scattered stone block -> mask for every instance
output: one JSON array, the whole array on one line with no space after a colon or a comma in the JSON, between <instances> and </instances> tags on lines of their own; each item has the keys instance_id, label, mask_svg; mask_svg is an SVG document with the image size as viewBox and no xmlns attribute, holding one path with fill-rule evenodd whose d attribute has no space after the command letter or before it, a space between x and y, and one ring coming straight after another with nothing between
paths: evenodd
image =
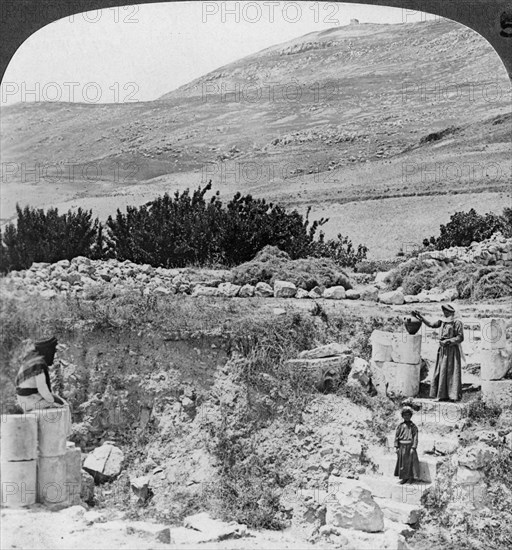
<instances>
[{"instance_id":1,"label":"scattered stone block","mask_svg":"<svg viewBox=\"0 0 512 550\"><path fill-rule=\"evenodd\" d=\"M241 287L240 285L236 285L228 282L224 283L221 283L218 287L219 294L226 297L235 297L239 294Z\"/></svg>"},{"instance_id":2,"label":"scattered stone block","mask_svg":"<svg viewBox=\"0 0 512 550\"><path fill-rule=\"evenodd\" d=\"M412 505L376 497L374 499L382 510L384 517L392 521L410 525L416 524L420 519L422 511L422 507L417 505Z\"/></svg>"},{"instance_id":3,"label":"scattered stone block","mask_svg":"<svg viewBox=\"0 0 512 550\"><path fill-rule=\"evenodd\" d=\"M272 287L268 284L263 282L259 282L256 284L255 291L255 295L259 297L273 297L274 295L274 291Z\"/></svg>"},{"instance_id":4,"label":"scattered stone block","mask_svg":"<svg viewBox=\"0 0 512 550\"><path fill-rule=\"evenodd\" d=\"M309 291L309 297L313 299L323 298L323 293L325 289L319 286L317 286L312 289L312 290Z\"/></svg>"},{"instance_id":5,"label":"scattered stone block","mask_svg":"<svg viewBox=\"0 0 512 550\"><path fill-rule=\"evenodd\" d=\"M350 289L346 291L346 298L349 299L356 300L360 299L361 296L359 291L354 289Z\"/></svg>"},{"instance_id":6,"label":"scattered stone block","mask_svg":"<svg viewBox=\"0 0 512 550\"><path fill-rule=\"evenodd\" d=\"M294 297L297 291L296 285L290 282L276 280L274 283L274 298L290 298Z\"/></svg>"},{"instance_id":7,"label":"scattered stone block","mask_svg":"<svg viewBox=\"0 0 512 550\"><path fill-rule=\"evenodd\" d=\"M296 293L295 298L300 299L305 299L310 298L310 293L307 291L301 288L298 288Z\"/></svg>"},{"instance_id":8,"label":"scattered stone block","mask_svg":"<svg viewBox=\"0 0 512 550\"><path fill-rule=\"evenodd\" d=\"M247 528L245 525L234 523L228 523L218 520L212 519L207 512L203 512L184 518L184 527L196 530L206 535L206 540L211 541L220 541L232 538L239 538L247 535Z\"/></svg>"},{"instance_id":9,"label":"scattered stone block","mask_svg":"<svg viewBox=\"0 0 512 550\"><path fill-rule=\"evenodd\" d=\"M218 288L198 285L192 290L191 296L196 297L215 297L222 296Z\"/></svg>"},{"instance_id":10,"label":"scattered stone block","mask_svg":"<svg viewBox=\"0 0 512 550\"><path fill-rule=\"evenodd\" d=\"M366 301L373 301L377 302L378 300L378 293L379 289L377 287L373 286L369 286L359 289L360 296L360 299Z\"/></svg>"},{"instance_id":11,"label":"scattered stone block","mask_svg":"<svg viewBox=\"0 0 512 550\"><path fill-rule=\"evenodd\" d=\"M396 290L394 291L387 292L378 295L378 301L385 304L392 305L401 305L405 303L404 293L400 290Z\"/></svg>"},{"instance_id":12,"label":"scattered stone block","mask_svg":"<svg viewBox=\"0 0 512 550\"><path fill-rule=\"evenodd\" d=\"M379 532L384 530L384 516L382 511L371 495L370 491L360 486L352 488L348 493L338 493L335 500L328 499L327 506L326 523L339 527L354 529L367 532Z\"/></svg>"},{"instance_id":13,"label":"scattered stone block","mask_svg":"<svg viewBox=\"0 0 512 550\"><path fill-rule=\"evenodd\" d=\"M255 294L255 288L254 286L249 284L244 284L240 289L238 296L242 298L246 298L253 297Z\"/></svg>"},{"instance_id":14,"label":"scattered stone block","mask_svg":"<svg viewBox=\"0 0 512 550\"><path fill-rule=\"evenodd\" d=\"M100 483L112 480L119 475L121 471L124 454L119 448L109 443L105 443L87 456L83 464L83 468L93 476L96 482Z\"/></svg>"},{"instance_id":15,"label":"scattered stone block","mask_svg":"<svg viewBox=\"0 0 512 550\"><path fill-rule=\"evenodd\" d=\"M345 299L346 295L345 287L341 286L334 286L324 290L323 294L323 298L328 299L338 300Z\"/></svg>"}]
</instances>

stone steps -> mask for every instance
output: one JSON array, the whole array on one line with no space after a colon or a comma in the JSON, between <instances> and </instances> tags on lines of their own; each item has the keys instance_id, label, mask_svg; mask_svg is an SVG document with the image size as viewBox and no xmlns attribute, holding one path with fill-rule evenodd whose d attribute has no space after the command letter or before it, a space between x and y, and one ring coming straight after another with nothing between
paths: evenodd
<instances>
[{"instance_id":1,"label":"stone steps","mask_svg":"<svg viewBox=\"0 0 512 550\"><path fill-rule=\"evenodd\" d=\"M413 484L408 484L400 485L397 477L361 475L359 479L371 492L373 496L391 500L397 502L412 505L420 505L422 496L426 490L432 487L432 483L418 481Z\"/></svg>"},{"instance_id":2,"label":"stone steps","mask_svg":"<svg viewBox=\"0 0 512 550\"><path fill-rule=\"evenodd\" d=\"M459 446L459 442L458 438L454 437L443 436L438 434L425 433L421 430L418 435L418 445L417 449L418 455L422 455L423 453L436 450L443 454L451 454L455 452ZM394 447L395 431L388 433L387 440L387 448L394 452Z\"/></svg>"},{"instance_id":3,"label":"stone steps","mask_svg":"<svg viewBox=\"0 0 512 550\"><path fill-rule=\"evenodd\" d=\"M418 426L427 424L432 425L439 425L455 427L455 425L463 421L468 415L468 407L470 402L460 403L462 402L437 402L432 399L424 398L414 398L410 400L414 405L421 407L419 411L415 411L412 420ZM398 423L403 419L399 410L396 416Z\"/></svg>"},{"instance_id":4,"label":"stone steps","mask_svg":"<svg viewBox=\"0 0 512 550\"><path fill-rule=\"evenodd\" d=\"M420 455L419 456L420 476L419 480L430 483L434 483L436 478L438 469L443 460L442 458ZM394 472L396 464L396 454L391 454L383 453L372 458L377 465L379 471L383 476L394 477Z\"/></svg>"}]
</instances>

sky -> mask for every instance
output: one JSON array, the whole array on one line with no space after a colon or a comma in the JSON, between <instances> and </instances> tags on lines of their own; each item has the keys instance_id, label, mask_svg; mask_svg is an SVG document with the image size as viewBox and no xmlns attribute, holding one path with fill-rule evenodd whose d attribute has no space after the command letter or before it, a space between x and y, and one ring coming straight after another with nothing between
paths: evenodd
<instances>
[{"instance_id":1,"label":"sky","mask_svg":"<svg viewBox=\"0 0 512 550\"><path fill-rule=\"evenodd\" d=\"M348 24L353 17L364 23L401 23L434 19L432 16L400 9L365 5L321 2L205 2L193 2L133 5L83 13L52 23L31 36L15 54L2 81L0 106L29 101L75 101L89 103L115 103L152 100L210 71L268 47L308 33Z\"/></svg>"}]
</instances>

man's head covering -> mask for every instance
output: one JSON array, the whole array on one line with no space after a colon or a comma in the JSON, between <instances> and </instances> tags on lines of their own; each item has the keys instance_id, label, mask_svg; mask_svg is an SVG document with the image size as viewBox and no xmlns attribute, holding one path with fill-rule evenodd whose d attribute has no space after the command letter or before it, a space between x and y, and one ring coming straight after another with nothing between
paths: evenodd
<instances>
[{"instance_id":1,"label":"man's head covering","mask_svg":"<svg viewBox=\"0 0 512 550\"><path fill-rule=\"evenodd\" d=\"M34 347L35 345L36 350L41 351L47 350L57 346L58 341L56 337L52 336L53 337L45 338L41 339L34 342Z\"/></svg>"},{"instance_id":2,"label":"man's head covering","mask_svg":"<svg viewBox=\"0 0 512 550\"><path fill-rule=\"evenodd\" d=\"M413 415L413 411L411 407L406 406L402 408L401 413L402 417L406 416L404 415L408 415L412 416Z\"/></svg>"},{"instance_id":3,"label":"man's head covering","mask_svg":"<svg viewBox=\"0 0 512 550\"><path fill-rule=\"evenodd\" d=\"M455 308L450 304L445 304L441 305L442 310L447 311L453 314L455 313Z\"/></svg>"}]
</instances>

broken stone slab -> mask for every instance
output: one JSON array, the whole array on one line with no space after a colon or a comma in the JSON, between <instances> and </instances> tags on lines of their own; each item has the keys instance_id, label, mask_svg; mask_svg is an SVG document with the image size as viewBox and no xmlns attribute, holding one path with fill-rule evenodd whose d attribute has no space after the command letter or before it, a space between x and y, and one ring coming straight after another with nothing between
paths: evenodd
<instances>
[{"instance_id":1,"label":"broken stone slab","mask_svg":"<svg viewBox=\"0 0 512 550\"><path fill-rule=\"evenodd\" d=\"M361 486L356 486L346 493L338 493L335 500L328 499L327 504L326 523L333 526L358 530L372 533L383 531L384 527L384 516L382 511L373 498L369 490Z\"/></svg>"},{"instance_id":2,"label":"broken stone slab","mask_svg":"<svg viewBox=\"0 0 512 550\"><path fill-rule=\"evenodd\" d=\"M255 295L259 297L273 297L274 295L274 291L272 287L268 284L263 282L258 282L255 287Z\"/></svg>"},{"instance_id":3,"label":"broken stone slab","mask_svg":"<svg viewBox=\"0 0 512 550\"><path fill-rule=\"evenodd\" d=\"M369 363L365 360L355 356L354 361L347 380L347 385L359 386L365 389L369 388L369 384L371 376L371 371Z\"/></svg>"},{"instance_id":4,"label":"broken stone slab","mask_svg":"<svg viewBox=\"0 0 512 550\"><path fill-rule=\"evenodd\" d=\"M124 454L121 449L109 443L104 443L103 445L95 449L88 455L83 464L83 469L92 475L97 483L102 483L111 480L118 476L121 471L124 458Z\"/></svg>"},{"instance_id":5,"label":"broken stone slab","mask_svg":"<svg viewBox=\"0 0 512 550\"><path fill-rule=\"evenodd\" d=\"M247 535L247 527L244 525L236 523L228 523L211 518L207 512L202 512L197 514L186 517L183 521L184 527L198 531L206 535L207 541L221 541L230 538L239 538Z\"/></svg>"},{"instance_id":6,"label":"broken stone slab","mask_svg":"<svg viewBox=\"0 0 512 550\"><path fill-rule=\"evenodd\" d=\"M323 294L323 298L327 299L338 300L345 299L346 297L346 292L344 287L342 286L334 286L324 290Z\"/></svg>"},{"instance_id":7,"label":"broken stone slab","mask_svg":"<svg viewBox=\"0 0 512 550\"><path fill-rule=\"evenodd\" d=\"M317 359L344 355L348 355L352 354L352 350L345 345L337 343L329 343L315 348L311 350L306 350L299 353L299 359Z\"/></svg>"},{"instance_id":8,"label":"broken stone slab","mask_svg":"<svg viewBox=\"0 0 512 550\"><path fill-rule=\"evenodd\" d=\"M512 379L507 379L505 380L482 380L481 383L482 399L486 404L493 405L497 405L503 407L509 407L512 403Z\"/></svg>"},{"instance_id":9,"label":"broken stone slab","mask_svg":"<svg viewBox=\"0 0 512 550\"><path fill-rule=\"evenodd\" d=\"M297 291L297 288L295 284L287 281L276 280L274 283L274 298L290 298L294 297Z\"/></svg>"},{"instance_id":10,"label":"broken stone slab","mask_svg":"<svg viewBox=\"0 0 512 550\"><path fill-rule=\"evenodd\" d=\"M385 498L373 497L383 512L385 518L389 519L389 520L405 524L412 525L416 524L420 519L422 512L422 507L418 505L414 505L393 501Z\"/></svg>"},{"instance_id":11,"label":"broken stone slab","mask_svg":"<svg viewBox=\"0 0 512 550\"><path fill-rule=\"evenodd\" d=\"M356 300L360 299L361 295L359 291L355 289L350 289L346 291L346 297L347 299Z\"/></svg>"},{"instance_id":12,"label":"broken stone slab","mask_svg":"<svg viewBox=\"0 0 512 550\"><path fill-rule=\"evenodd\" d=\"M400 290L397 290L388 292L379 294L378 299L379 302L390 305L401 305L405 303L405 298L403 292Z\"/></svg>"}]
</instances>

